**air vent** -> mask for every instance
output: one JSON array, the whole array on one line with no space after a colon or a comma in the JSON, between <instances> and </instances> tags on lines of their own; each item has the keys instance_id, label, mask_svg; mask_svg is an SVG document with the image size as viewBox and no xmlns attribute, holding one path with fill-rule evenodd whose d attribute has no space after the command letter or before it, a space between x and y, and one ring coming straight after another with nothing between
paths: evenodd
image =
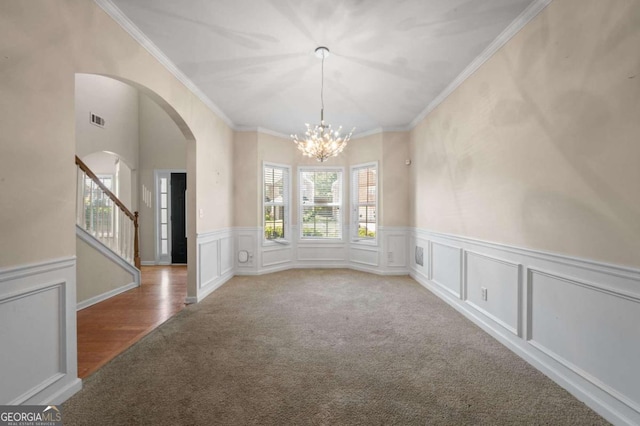
<instances>
[{"instance_id":1,"label":"air vent","mask_svg":"<svg viewBox=\"0 0 640 426\"><path fill-rule=\"evenodd\" d=\"M415 262L417 265L424 266L424 258L423 247L417 246L415 246Z\"/></svg>"},{"instance_id":2,"label":"air vent","mask_svg":"<svg viewBox=\"0 0 640 426\"><path fill-rule=\"evenodd\" d=\"M105 123L105 119L93 113L90 113L90 122L95 125L99 127L104 127Z\"/></svg>"}]
</instances>

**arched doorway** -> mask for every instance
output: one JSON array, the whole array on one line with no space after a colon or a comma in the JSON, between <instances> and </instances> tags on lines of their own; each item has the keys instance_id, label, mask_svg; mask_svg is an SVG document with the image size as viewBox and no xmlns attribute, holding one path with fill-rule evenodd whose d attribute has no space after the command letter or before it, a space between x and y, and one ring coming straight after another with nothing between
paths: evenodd
<instances>
[{"instance_id":1,"label":"arched doorway","mask_svg":"<svg viewBox=\"0 0 640 426\"><path fill-rule=\"evenodd\" d=\"M170 170L188 177L187 145L196 142L184 121L167 102L147 88L129 81L97 74L76 74L76 153L106 183L128 208L139 216L139 245L142 262L142 277L136 282L144 284L132 292L131 280L125 269L114 267L113 259L103 259L96 253L86 255L87 247L77 244L77 290L79 306L78 319L78 373L81 378L86 376L182 308L186 295L187 266L172 269L149 266L160 263L157 255L164 232L171 233L171 228L162 229L162 206L172 202L170 191L166 200L162 200L163 191L157 177L159 171ZM103 310L112 309L112 314L107 316L107 322L97 323L87 313L98 305ZM123 310L111 301L128 296L127 309ZM186 199L183 191L182 210L187 214ZM92 360L88 370L85 361L88 357ZM181 281L176 291L176 276ZM171 214L165 214L164 219L171 218Z\"/></svg>"}]
</instances>

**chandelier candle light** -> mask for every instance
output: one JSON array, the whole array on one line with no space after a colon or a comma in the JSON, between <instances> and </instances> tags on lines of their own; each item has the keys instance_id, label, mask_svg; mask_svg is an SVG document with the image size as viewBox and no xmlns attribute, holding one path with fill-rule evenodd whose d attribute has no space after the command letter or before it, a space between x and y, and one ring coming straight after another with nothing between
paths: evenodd
<instances>
[{"instance_id":1,"label":"chandelier candle light","mask_svg":"<svg viewBox=\"0 0 640 426\"><path fill-rule=\"evenodd\" d=\"M315 125L312 129L309 124L305 124L307 128L304 139L299 139L297 135L290 135L298 149L306 156L314 158L323 163L327 158L336 156L342 152L346 146L355 128L344 137L340 137L341 125L336 131L332 130L331 124L326 124L324 120L324 100L323 96L324 82L324 60L329 54L329 49L325 47L319 47L315 49L316 56L322 59L321 107L321 116L320 125Z\"/></svg>"}]
</instances>

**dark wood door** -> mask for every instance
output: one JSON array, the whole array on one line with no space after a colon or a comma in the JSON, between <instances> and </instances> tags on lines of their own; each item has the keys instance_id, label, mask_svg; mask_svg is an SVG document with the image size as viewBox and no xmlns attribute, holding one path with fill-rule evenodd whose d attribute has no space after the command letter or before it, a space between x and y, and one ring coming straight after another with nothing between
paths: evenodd
<instances>
[{"instance_id":1,"label":"dark wood door","mask_svg":"<svg viewBox=\"0 0 640 426\"><path fill-rule=\"evenodd\" d=\"M171 249L172 263L177 264L187 264L187 259L186 217L186 192L187 186L186 173L171 173Z\"/></svg>"}]
</instances>

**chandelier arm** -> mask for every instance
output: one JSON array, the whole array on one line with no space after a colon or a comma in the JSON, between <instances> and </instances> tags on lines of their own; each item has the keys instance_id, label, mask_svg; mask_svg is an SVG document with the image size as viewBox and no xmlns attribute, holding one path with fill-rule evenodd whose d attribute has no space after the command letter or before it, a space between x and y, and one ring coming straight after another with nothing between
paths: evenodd
<instances>
[{"instance_id":1,"label":"chandelier arm","mask_svg":"<svg viewBox=\"0 0 640 426\"><path fill-rule=\"evenodd\" d=\"M315 157L320 163L331 157L335 157L343 151L351 137L355 129L344 136L339 135L343 126L334 131L331 125L324 122L324 60L330 51L325 47L320 46L316 50L316 56L322 59L321 78L321 122L313 127L308 124L304 139L300 139L296 134L291 136L298 149L307 157Z\"/></svg>"}]
</instances>

